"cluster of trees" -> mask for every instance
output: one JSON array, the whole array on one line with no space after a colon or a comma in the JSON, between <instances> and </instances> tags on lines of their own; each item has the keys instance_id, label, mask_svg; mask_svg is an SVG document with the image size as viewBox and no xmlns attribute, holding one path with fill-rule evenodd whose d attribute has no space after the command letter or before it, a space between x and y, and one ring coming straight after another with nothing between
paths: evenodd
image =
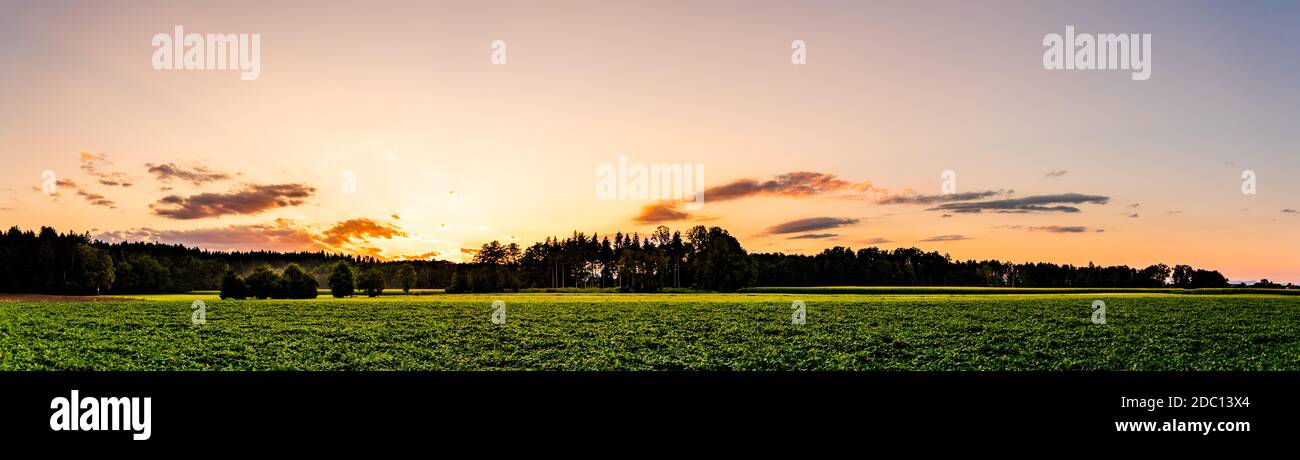
<instances>
[{"instance_id":1,"label":"cluster of trees","mask_svg":"<svg viewBox=\"0 0 1300 460\"><path fill-rule=\"evenodd\" d=\"M96 294L106 291L115 284L120 267L114 267L114 260L107 251L91 245L88 235L70 233L60 234L50 227L41 228L39 234L31 231L21 231L15 227L0 235L0 256L3 260L0 264L0 292L15 293L43 293Z\"/></svg>"},{"instance_id":2,"label":"cluster of trees","mask_svg":"<svg viewBox=\"0 0 1300 460\"><path fill-rule=\"evenodd\" d=\"M222 289L229 272L246 280L260 269L283 272L292 264L324 286L336 263L344 262L357 267L376 267L385 286L443 288L450 284L456 263L442 261L380 261L374 258L319 252L211 251L177 245L146 242L127 242L109 243L92 240L89 234L59 233L54 228L44 227L35 232L12 227L0 236L0 292L86 295L91 294L128 294L171 293Z\"/></svg>"},{"instance_id":3,"label":"cluster of trees","mask_svg":"<svg viewBox=\"0 0 1300 460\"><path fill-rule=\"evenodd\" d=\"M296 264L291 263L279 274L268 265L258 266L247 278L242 278L232 271L227 271L222 280L220 295L221 299L243 299L247 298L264 299L308 299L317 297L318 281Z\"/></svg>"},{"instance_id":4,"label":"cluster of trees","mask_svg":"<svg viewBox=\"0 0 1300 460\"><path fill-rule=\"evenodd\" d=\"M759 254L752 255L758 267L758 284L766 286L945 286L1085 288L1108 287L1141 288L1171 287L1186 288L1205 288L1228 287L1228 280L1220 272L1193 268L1187 265L1170 266L1158 264L1139 269L1126 266L1080 266L1045 263L1014 263L991 260L954 261L948 255L911 248L901 248L890 251L872 247L855 250L843 247L833 247L815 255Z\"/></svg>"},{"instance_id":5,"label":"cluster of trees","mask_svg":"<svg viewBox=\"0 0 1300 460\"><path fill-rule=\"evenodd\" d=\"M385 287L416 288L446 288L448 292L495 292L528 288L616 288L624 291L651 292L680 287L730 292L748 286L817 286L840 285L1044 287L1162 287L1197 288L1228 287L1228 281L1220 272L1181 265L1156 264L1141 269L1125 266L1079 266L1044 263L1014 263L992 260L953 260L949 255L912 248L893 249L833 247L815 255L746 252L735 237L719 227L696 226L682 234L661 225L648 235L618 232L611 237L575 232L568 238L550 238L527 247L493 241L483 245L470 263L458 264L442 261L381 261L371 258L321 252L214 252L182 246L143 242L108 243L91 240L88 234L60 233L46 226L35 232L12 228L0 235L0 292L18 293L31 292L62 294L157 293L220 289L226 298L314 298L320 285L328 286L333 296L378 295ZM1252 287L1271 288L1291 287L1263 280Z\"/></svg>"},{"instance_id":6,"label":"cluster of trees","mask_svg":"<svg viewBox=\"0 0 1300 460\"><path fill-rule=\"evenodd\" d=\"M309 299L318 297L319 281L296 264L291 263L280 273L275 272L269 265L260 265L246 278L242 278L232 271L227 271L222 280L220 294L221 299ZM358 289L370 297L379 296L385 287L385 278L380 268L375 265L363 266L354 266L345 261L340 261L334 264L328 280L328 286L332 295L339 298L353 296ZM397 277L404 292L408 293L417 280L417 273L412 265L407 264L399 267L397 271Z\"/></svg>"},{"instance_id":7,"label":"cluster of trees","mask_svg":"<svg viewBox=\"0 0 1300 460\"><path fill-rule=\"evenodd\" d=\"M503 245L496 241L484 244L470 263L458 266L447 292L492 292L520 288L613 287L626 291L649 292L685 287L722 291L733 291L754 284L756 273L754 263L735 237L719 227L695 226L684 235L661 226L644 238L638 233L616 233L613 239L577 232L564 239L552 237L522 250L514 243Z\"/></svg>"}]
</instances>

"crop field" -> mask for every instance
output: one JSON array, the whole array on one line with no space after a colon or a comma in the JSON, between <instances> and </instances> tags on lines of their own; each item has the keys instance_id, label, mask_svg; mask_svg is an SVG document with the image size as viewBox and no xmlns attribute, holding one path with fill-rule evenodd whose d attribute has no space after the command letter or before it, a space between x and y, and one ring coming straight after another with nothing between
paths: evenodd
<instances>
[{"instance_id":1,"label":"crop field","mask_svg":"<svg viewBox=\"0 0 1300 460\"><path fill-rule=\"evenodd\" d=\"M375 298L225 301L206 293L88 301L37 301L11 298L0 302L0 370L101 370L951 370L1300 370L1300 297L1277 295L1196 295L1132 292L1100 293L1050 293L843 294L830 292L705 294L530 293L487 295L453 295L424 291L418 296L386 295ZM191 324L191 302L202 299L206 306L206 323ZM806 325L791 324L793 301L806 303ZM1091 316L1093 300L1106 302L1106 323L1094 324ZM504 324L492 322L496 299L506 303Z\"/></svg>"}]
</instances>

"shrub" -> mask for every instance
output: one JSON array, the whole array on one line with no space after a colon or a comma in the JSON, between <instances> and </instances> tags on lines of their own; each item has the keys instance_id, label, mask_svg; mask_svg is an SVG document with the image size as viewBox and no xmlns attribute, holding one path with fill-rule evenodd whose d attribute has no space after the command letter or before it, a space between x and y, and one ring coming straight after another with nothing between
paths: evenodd
<instances>
[{"instance_id":1,"label":"shrub","mask_svg":"<svg viewBox=\"0 0 1300 460\"><path fill-rule=\"evenodd\" d=\"M369 297L375 297L382 293L384 286L384 281L382 273L377 267L371 266L363 271L358 282L358 287Z\"/></svg>"},{"instance_id":2,"label":"shrub","mask_svg":"<svg viewBox=\"0 0 1300 460\"><path fill-rule=\"evenodd\" d=\"M220 299L245 299L248 295L248 290L243 279L238 276L231 270L227 270L222 279L220 294Z\"/></svg>"},{"instance_id":3,"label":"shrub","mask_svg":"<svg viewBox=\"0 0 1300 460\"><path fill-rule=\"evenodd\" d=\"M340 261L334 267L328 281L332 296L338 298L349 297L355 294L355 281L352 270L346 261Z\"/></svg>"}]
</instances>

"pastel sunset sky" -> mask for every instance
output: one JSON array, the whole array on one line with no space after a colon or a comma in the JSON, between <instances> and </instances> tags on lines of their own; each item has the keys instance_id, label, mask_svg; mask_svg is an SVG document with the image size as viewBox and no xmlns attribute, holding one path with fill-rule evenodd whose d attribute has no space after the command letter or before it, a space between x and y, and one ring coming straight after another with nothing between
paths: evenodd
<instances>
[{"instance_id":1,"label":"pastel sunset sky","mask_svg":"<svg viewBox=\"0 0 1300 460\"><path fill-rule=\"evenodd\" d=\"M44 225L110 239L165 241L216 249L332 250L384 257L461 260L462 250L493 240L525 244L573 232L648 232L658 226L722 225L751 251L815 253L832 246L922 247L962 258L1142 266L1158 262L1218 269L1232 280L1300 281L1300 29L1300 4L1292 2L817 2L696 1L633 2L22 2L3 0L0 17L0 223L31 229ZM1135 82L1128 71L1050 71L1043 67L1043 38L1073 25L1078 32L1152 34L1151 78ZM598 199L596 169L623 156L637 164L703 164L706 191L703 209L687 211L679 203ZM155 70L151 37L180 25L189 33L260 33L260 78L242 82L237 70ZM791 64L791 42L807 43L807 64ZM945 170L956 172L956 195L940 195ZM1242 194L1243 170L1255 171L1257 194ZM492 64L494 40L506 43L507 64ZM56 194L41 192L46 170L57 174Z\"/></svg>"}]
</instances>

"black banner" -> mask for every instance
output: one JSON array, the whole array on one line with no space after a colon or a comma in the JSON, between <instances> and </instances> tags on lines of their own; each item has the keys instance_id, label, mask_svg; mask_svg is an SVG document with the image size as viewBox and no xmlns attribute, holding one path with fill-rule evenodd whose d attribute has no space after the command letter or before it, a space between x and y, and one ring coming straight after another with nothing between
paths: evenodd
<instances>
[{"instance_id":1,"label":"black banner","mask_svg":"<svg viewBox=\"0 0 1300 460\"><path fill-rule=\"evenodd\" d=\"M608 373L478 372L474 373L332 372L12 372L0 374L0 389L6 401L2 430L7 445L49 445L208 446L218 439L221 447L329 441L331 445L461 443L504 436L514 439L541 439L562 444L577 434L629 441L673 439L724 443L719 430L747 437L795 441L802 436L869 436L883 443L895 436L943 436L948 438L1025 439L1087 442L1109 440L1205 443L1280 440L1296 431L1300 373L918 373Z\"/></svg>"}]
</instances>

